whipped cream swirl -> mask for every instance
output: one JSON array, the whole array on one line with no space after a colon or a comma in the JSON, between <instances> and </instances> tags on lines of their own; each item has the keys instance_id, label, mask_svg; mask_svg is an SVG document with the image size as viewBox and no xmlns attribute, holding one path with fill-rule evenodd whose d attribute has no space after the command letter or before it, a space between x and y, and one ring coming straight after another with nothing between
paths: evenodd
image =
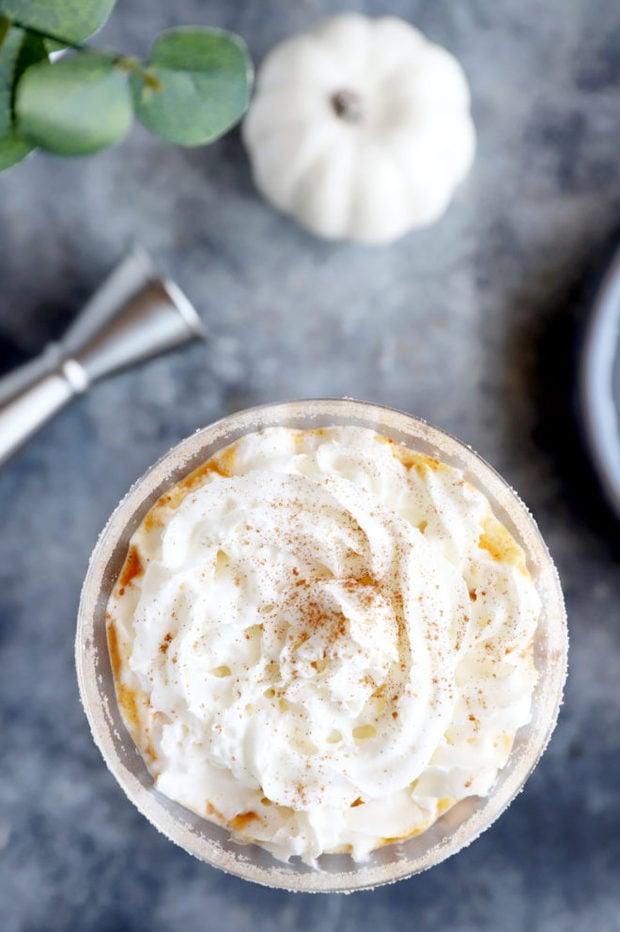
<instances>
[{"instance_id":1,"label":"whipped cream swirl","mask_svg":"<svg viewBox=\"0 0 620 932\"><path fill-rule=\"evenodd\" d=\"M531 647L541 605L521 550L492 513L488 501L456 470L357 426L303 431L275 428L248 435L221 452L157 503L132 539L129 557L109 603L109 638L121 709L160 791L190 809L228 827L237 839L258 842L282 860L297 854L311 864L324 852L350 852L359 860L379 845L417 835L460 798L487 794L508 756L516 730L528 721L536 677Z\"/></svg>"}]
</instances>

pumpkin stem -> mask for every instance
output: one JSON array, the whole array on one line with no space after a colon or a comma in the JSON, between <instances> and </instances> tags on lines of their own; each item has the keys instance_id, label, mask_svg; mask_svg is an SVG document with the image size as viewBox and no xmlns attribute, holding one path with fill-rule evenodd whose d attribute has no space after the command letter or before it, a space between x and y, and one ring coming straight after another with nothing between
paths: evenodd
<instances>
[{"instance_id":1,"label":"pumpkin stem","mask_svg":"<svg viewBox=\"0 0 620 932\"><path fill-rule=\"evenodd\" d=\"M362 104L361 97L355 92L346 89L334 93L330 99L331 106L336 115L347 122L354 123L360 122L362 118Z\"/></svg>"}]
</instances>

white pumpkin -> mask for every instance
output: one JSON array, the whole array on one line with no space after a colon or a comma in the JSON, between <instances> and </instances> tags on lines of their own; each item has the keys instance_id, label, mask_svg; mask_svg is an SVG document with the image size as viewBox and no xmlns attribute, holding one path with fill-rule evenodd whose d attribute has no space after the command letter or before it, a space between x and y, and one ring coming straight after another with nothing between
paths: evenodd
<instances>
[{"instance_id":1,"label":"white pumpkin","mask_svg":"<svg viewBox=\"0 0 620 932\"><path fill-rule=\"evenodd\" d=\"M259 71L254 99L242 127L257 187L273 204L319 236L334 239L346 238L371 243L393 240L412 228L429 225L443 214L457 185L469 171L475 148L475 131L469 112L469 87L459 63L448 51L432 43L407 22L391 17L372 19L353 13L332 17L310 32L285 40L270 52Z\"/></svg>"}]
</instances>

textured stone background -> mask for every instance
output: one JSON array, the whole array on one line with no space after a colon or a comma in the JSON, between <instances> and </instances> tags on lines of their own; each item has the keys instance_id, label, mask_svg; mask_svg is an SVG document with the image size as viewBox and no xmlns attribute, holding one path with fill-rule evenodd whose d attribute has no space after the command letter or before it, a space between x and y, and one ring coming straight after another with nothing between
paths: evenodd
<instances>
[{"instance_id":1,"label":"textured stone background","mask_svg":"<svg viewBox=\"0 0 620 932\"><path fill-rule=\"evenodd\" d=\"M209 342L109 381L66 411L0 472L0 927L4 930L323 930L567 930L620 930L620 799L618 794L620 614L617 531L606 517L582 458L571 413L575 335L592 281L614 242L620 206L620 8L615 0L394 0L347 4L348 8L403 15L458 55L470 77L480 146L473 171L443 221L384 250L319 243L271 210L256 196L237 132L207 150L178 150L135 129L122 147L85 161L60 161L40 154L0 179L0 368L7 369L57 336L134 237L142 241L193 298L210 332ZM522 794L500 821L469 849L431 872L373 893L320 897L272 892L228 877L192 859L158 835L123 797L92 743L76 692L72 648L78 594L91 548L109 513L134 479L162 452L201 424L251 403L345 393L416 412L467 440L518 489L538 519L564 580L572 638L572 663L565 705L551 747ZM128 52L144 52L156 31L192 21L235 29L244 35L257 62L278 39L339 9L327 0L177 0L124 0L99 40Z\"/></svg>"}]
</instances>

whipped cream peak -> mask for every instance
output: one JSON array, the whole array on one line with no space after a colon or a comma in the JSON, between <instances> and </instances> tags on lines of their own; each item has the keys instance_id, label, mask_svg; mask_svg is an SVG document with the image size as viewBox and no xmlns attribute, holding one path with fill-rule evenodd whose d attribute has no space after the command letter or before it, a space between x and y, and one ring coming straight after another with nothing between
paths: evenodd
<instances>
[{"instance_id":1,"label":"whipped cream peak","mask_svg":"<svg viewBox=\"0 0 620 932\"><path fill-rule=\"evenodd\" d=\"M130 694L133 712L124 716L162 792L189 808L229 827L236 838L257 841L281 859L298 854L311 864L322 852L349 851L361 858L378 845L422 831L459 798L488 791L508 755L516 729L528 721L535 679L531 645L541 605L519 547L492 513L487 500L454 469L357 426L306 431L273 428L245 436L213 458L154 506L130 544L142 570L123 586L123 573L109 603L110 625L119 654L116 671L119 700Z\"/></svg>"}]
</instances>

